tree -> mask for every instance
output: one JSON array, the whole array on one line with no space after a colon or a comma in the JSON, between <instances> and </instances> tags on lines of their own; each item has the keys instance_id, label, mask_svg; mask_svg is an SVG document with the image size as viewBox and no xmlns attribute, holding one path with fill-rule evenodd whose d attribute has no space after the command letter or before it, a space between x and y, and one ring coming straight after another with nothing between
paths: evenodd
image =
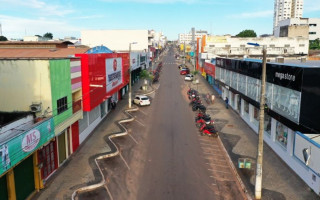
<instances>
[{"instance_id":1,"label":"tree","mask_svg":"<svg viewBox=\"0 0 320 200\"><path fill-rule=\"evenodd\" d=\"M8 41L8 39L4 36L0 36L0 41Z\"/></svg>"},{"instance_id":2,"label":"tree","mask_svg":"<svg viewBox=\"0 0 320 200\"><path fill-rule=\"evenodd\" d=\"M53 34L48 32L44 34L43 37L45 38L52 39L53 38Z\"/></svg>"},{"instance_id":3,"label":"tree","mask_svg":"<svg viewBox=\"0 0 320 200\"><path fill-rule=\"evenodd\" d=\"M257 37L257 33L256 35L255 31L251 30L244 30L242 31L238 34L235 36L240 37Z\"/></svg>"},{"instance_id":4,"label":"tree","mask_svg":"<svg viewBox=\"0 0 320 200\"><path fill-rule=\"evenodd\" d=\"M320 42L319 37L318 39L309 41L309 49L314 50L320 50Z\"/></svg>"}]
</instances>

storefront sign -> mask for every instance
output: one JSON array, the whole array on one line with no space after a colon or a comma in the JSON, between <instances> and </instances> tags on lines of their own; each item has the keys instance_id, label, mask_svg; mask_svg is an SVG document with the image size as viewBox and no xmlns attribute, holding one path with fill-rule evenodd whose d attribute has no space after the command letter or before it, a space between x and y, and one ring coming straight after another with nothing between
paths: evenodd
<instances>
[{"instance_id":1,"label":"storefront sign","mask_svg":"<svg viewBox=\"0 0 320 200\"><path fill-rule=\"evenodd\" d=\"M24 137L22 141L22 145L21 147L24 152L28 152L33 151L38 144L40 140L40 132L36 129L32 129L34 130L29 131Z\"/></svg>"},{"instance_id":2,"label":"storefront sign","mask_svg":"<svg viewBox=\"0 0 320 200\"><path fill-rule=\"evenodd\" d=\"M122 84L122 59L120 58L109 58L111 59L106 59L106 65L107 83L107 92L111 91L112 90L118 86Z\"/></svg>"},{"instance_id":3,"label":"storefront sign","mask_svg":"<svg viewBox=\"0 0 320 200\"><path fill-rule=\"evenodd\" d=\"M49 141L54 137L54 131L53 118L50 119L42 122L42 123L30 130L28 130L5 142L0 144L0 176L8 170L27 157L39 148L44 144Z\"/></svg>"},{"instance_id":4,"label":"storefront sign","mask_svg":"<svg viewBox=\"0 0 320 200\"><path fill-rule=\"evenodd\" d=\"M205 63L204 66L204 71L211 76L215 78L215 66L213 64L209 63Z\"/></svg>"}]
</instances>

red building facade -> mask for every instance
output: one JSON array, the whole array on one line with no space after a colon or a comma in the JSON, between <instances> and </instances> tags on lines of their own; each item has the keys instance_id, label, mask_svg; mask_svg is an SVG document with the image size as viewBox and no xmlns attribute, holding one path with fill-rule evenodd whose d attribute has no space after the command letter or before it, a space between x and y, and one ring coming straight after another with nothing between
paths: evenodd
<instances>
[{"instance_id":1,"label":"red building facade","mask_svg":"<svg viewBox=\"0 0 320 200\"><path fill-rule=\"evenodd\" d=\"M82 85L83 101L83 110L88 112L95 108L95 107L99 105L129 83L129 53L102 53L100 54L76 54L75 56L81 58Z\"/></svg>"}]
</instances>

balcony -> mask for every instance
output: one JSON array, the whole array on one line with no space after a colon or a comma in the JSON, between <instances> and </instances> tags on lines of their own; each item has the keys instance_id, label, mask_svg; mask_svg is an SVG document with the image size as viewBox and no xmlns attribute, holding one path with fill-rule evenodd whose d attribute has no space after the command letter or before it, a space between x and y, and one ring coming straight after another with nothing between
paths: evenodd
<instances>
[{"instance_id":1,"label":"balcony","mask_svg":"<svg viewBox=\"0 0 320 200\"><path fill-rule=\"evenodd\" d=\"M81 110L82 110L82 100L81 99L77 101L73 101L72 108L73 106L73 114Z\"/></svg>"}]
</instances>

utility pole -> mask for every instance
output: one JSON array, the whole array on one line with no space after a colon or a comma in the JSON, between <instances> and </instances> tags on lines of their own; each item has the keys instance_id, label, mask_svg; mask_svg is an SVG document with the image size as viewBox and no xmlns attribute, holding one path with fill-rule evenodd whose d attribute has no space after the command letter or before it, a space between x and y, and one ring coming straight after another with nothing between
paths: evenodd
<instances>
[{"instance_id":1,"label":"utility pole","mask_svg":"<svg viewBox=\"0 0 320 200\"><path fill-rule=\"evenodd\" d=\"M184 53L183 56L184 56L183 60L184 58L183 63L186 64L185 58L186 60L185 55L185 48L186 50L185 44L185 40L184 42Z\"/></svg>"},{"instance_id":2,"label":"utility pole","mask_svg":"<svg viewBox=\"0 0 320 200\"><path fill-rule=\"evenodd\" d=\"M263 153L264 133L264 115L265 99L265 95L266 75L266 57L267 51L265 47L264 46L262 51L263 55L262 74L261 82L261 86L260 107L259 128L259 140L258 144L257 163L256 170L255 191L255 199L261 199L262 187L262 175L263 157Z\"/></svg>"},{"instance_id":3,"label":"utility pole","mask_svg":"<svg viewBox=\"0 0 320 200\"><path fill-rule=\"evenodd\" d=\"M136 42L132 42L130 43L129 44L129 75L130 73L129 78L129 103L128 101L129 105L129 108L133 107L132 106L132 89L131 78L132 80L131 73L131 46L132 44L136 44Z\"/></svg>"}]
</instances>

